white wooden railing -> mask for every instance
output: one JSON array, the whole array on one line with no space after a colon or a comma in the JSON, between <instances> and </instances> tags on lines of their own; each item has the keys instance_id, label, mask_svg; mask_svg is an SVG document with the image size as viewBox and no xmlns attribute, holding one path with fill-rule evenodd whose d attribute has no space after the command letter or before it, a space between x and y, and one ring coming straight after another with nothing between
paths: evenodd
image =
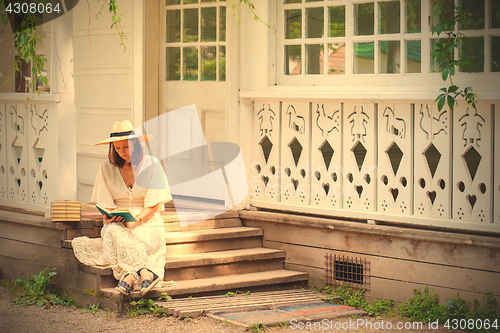
<instances>
[{"instance_id":1,"label":"white wooden railing","mask_svg":"<svg viewBox=\"0 0 500 333\"><path fill-rule=\"evenodd\" d=\"M43 211L47 211L51 201L58 198L59 180L59 161L58 112L57 103L59 99L58 95L49 94L37 96L32 101L26 102L28 97L33 97L32 94L4 93L0 95L0 205Z\"/></svg>"},{"instance_id":2,"label":"white wooden railing","mask_svg":"<svg viewBox=\"0 0 500 333\"><path fill-rule=\"evenodd\" d=\"M500 178L493 165L500 165L500 113L495 112L495 103L479 103L476 110L463 104L456 107L452 113L448 108L439 112L432 100L417 101L376 99L367 100L291 97L253 97L251 93L241 93L242 97L253 106L253 156L250 168L250 182L251 204L258 207L365 220L464 229L477 231L500 232Z\"/></svg>"}]
</instances>

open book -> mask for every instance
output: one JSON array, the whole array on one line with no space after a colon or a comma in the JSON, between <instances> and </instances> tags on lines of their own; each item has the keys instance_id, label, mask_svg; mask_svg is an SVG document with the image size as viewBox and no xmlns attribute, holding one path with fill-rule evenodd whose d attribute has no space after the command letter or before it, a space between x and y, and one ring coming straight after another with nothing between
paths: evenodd
<instances>
[{"instance_id":1,"label":"open book","mask_svg":"<svg viewBox=\"0 0 500 333\"><path fill-rule=\"evenodd\" d=\"M121 222L135 222L137 221L133 215L131 214L129 210L124 209L116 210L112 212L111 212L100 206L96 204L97 209L103 214L105 214L108 218L112 218L114 216L120 216L124 218L124 221Z\"/></svg>"}]
</instances>

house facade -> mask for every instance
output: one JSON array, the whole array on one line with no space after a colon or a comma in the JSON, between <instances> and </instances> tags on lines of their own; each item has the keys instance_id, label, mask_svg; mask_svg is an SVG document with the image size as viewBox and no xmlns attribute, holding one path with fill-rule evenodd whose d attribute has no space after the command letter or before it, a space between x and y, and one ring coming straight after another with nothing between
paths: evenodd
<instances>
[{"instance_id":1,"label":"house facade","mask_svg":"<svg viewBox=\"0 0 500 333\"><path fill-rule=\"evenodd\" d=\"M74 199L88 203L97 169L108 153L106 148L93 145L103 139L114 121L129 119L137 126L160 115L195 103L199 118L180 119L187 141L190 127L199 119L207 142L227 141L239 144L245 161L249 193L241 208L284 212L352 222L366 222L375 228L385 225L454 234L480 235L484 249L475 251L471 263L488 252L489 257L479 266L461 262L441 262L424 255L421 259L397 257L400 261L417 260L432 265L451 265L479 273L482 288L443 282L442 290L465 289L471 298L492 289L494 277L500 273L500 256L497 238L500 231L500 178L494 167L500 163L500 52L500 18L498 4L492 0L454 2L469 13L472 20L457 27L464 35L463 44L455 53L456 58L469 60L469 64L456 72L452 83L460 87L472 86L477 96L476 109L461 101L452 110L446 105L440 111L434 101L442 87L447 87L431 54L440 38L430 31L439 22L431 0L382 1L300 0L253 0L256 16L243 4L219 0L120 1L121 25L125 38L122 45L117 29L110 29L111 16L105 9L96 17L100 4L79 2L72 11L39 27L46 54L50 93L38 95L26 103L27 94L17 93L14 82L4 88L0 96L0 153L1 205L45 211L53 199ZM293 257L288 265L308 271L318 286L325 271L323 254L314 253L317 263L311 266ZM314 231L303 244L296 240L268 240L268 245L291 244L315 248ZM13 60L8 32L1 38L2 59ZM473 237L461 239L446 243L458 247L474 245ZM414 285L432 284L440 275L424 281L408 281L409 295ZM352 253L363 251L349 246L340 252ZM6 62L2 60L2 72L8 73ZM383 235L398 240L405 235ZM327 241L319 247L331 251ZM320 229L329 229L322 221Z\"/></svg>"}]
</instances>

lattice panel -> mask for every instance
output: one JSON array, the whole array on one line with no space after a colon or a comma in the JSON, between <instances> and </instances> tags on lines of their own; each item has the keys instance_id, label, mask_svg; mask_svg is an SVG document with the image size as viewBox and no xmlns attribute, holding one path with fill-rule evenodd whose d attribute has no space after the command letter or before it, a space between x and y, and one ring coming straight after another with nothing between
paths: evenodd
<instances>
[{"instance_id":1,"label":"lattice panel","mask_svg":"<svg viewBox=\"0 0 500 333\"><path fill-rule=\"evenodd\" d=\"M51 132L49 132L51 119L49 119L50 107L48 104L29 104L28 106L30 121L30 126L27 128L29 141L28 145L29 185L29 201L32 202L44 204L50 203L49 197L52 197L51 192L53 188L49 182L55 182L52 176L53 162L55 158L54 151L50 146L51 140Z\"/></svg>"},{"instance_id":2,"label":"lattice panel","mask_svg":"<svg viewBox=\"0 0 500 333\"><path fill-rule=\"evenodd\" d=\"M343 177L344 190L343 195L343 208L351 210L376 211L376 202L375 197L377 169L376 152L376 132L375 127L376 119L375 104L360 104L346 103L343 112L343 160L344 164Z\"/></svg>"},{"instance_id":3,"label":"lattice panel","mask_svg":"<svg viewBox=\"0 0 500 333\"><path fill-rule=\"evenodd\" d=\"M488 223L493 221L492 214L493 209L492 202L493 181L492 166L492 146L493 142L492 129L492 113L490 105L477 105L477 111L470 107L462 105L455 108L454 117L453 160L453 218L459 220Z\"/></svg>"},{"instance_id":4,"label":"lattice panel","mask_svg":"<svg viewBox=\"0 0 500 333\"><path fill-rule=\"evenodd\" d=\"M451 199L452 185L451 160L452 116L450 111L444 107L440 112L435 104L422 104L420 103L415 105L414 173L414 214L417 216L449 219L451 216Z\"/></svg>"},{"instance_id":5,"label":"lattice panel","mask_svg":"<svg viewBox=\"0 0 500 333\"><path fill-rule=\"evenodd\" d=\"M29 123L28 114L24 103L12 104L6 103L8 121L7 122L7 135L6 144L8 149L7 156L7 164L8 168L7 172L8 198L19 201L28 201L28 132L27 134Z\"/></svg>"},{"instance_id":6,"label":"lattice panel","mask_svg":"<svg viewBox=\"0 0 500 333\"><path fill-rule=\"evenodd\" d=\"M251 187L250 191L253 198L264 199L267 201L280 201L280 177L283 171L280 165L280 102L254 101L254 109L254 161L251 166Z\"/></svg>"},{"instance_id":7,"label":"lattice panel","mask_svg":"<svg viewBox=\"0 0 500 333\"><path fill-rule=\"evenodd\" d=\"M494 144L495 149L494 153L495 159L494 167L500 168L500 105L496 104L494 107L495 129L495 146ZM494 188L494 197L495 201L494 208L494 223L500 226L500 178L499 173L498 171L494 172L494 179L495 183Z\"/></svg>"},{"instance_id":8,"label":"lattice panel","mask_svg":"<svg viewBox=\"0 0 500 333\"><path fill-rule=\"evenodd\" d=\"M7 118L6 113L6 103L0 103L0 198L7 198L8 193L7 176L8 169L7 164L7 154L8 146L6 143L7 136L6 131Z\"/></svg>"},{"instance_id":9,"label":"lattice panel","mask_svg":"<svg viewBox=\"0 0 500 333\"><path fill-rule=\"evenodd\" d=\"M311 152L311 205L316 206L342 208L342 194L343 190L342 183L343 179L342 172L342 104L330 102L312 102L312 129Z\"/></svg>"},{"instance_id":10,"label":"lattice panel","mask_svg":"<svg viewBox=\"0 0 500 333\"><path fill-rule=\"evenodd\" d=\"M378 210L385 213L389 213L409 215L413 213L412 207L413 207L412 197L413 187L412 177L413 155L412 146L413 130L413 107L410 103L404 104L382 103L378 105L378 206Z\"/></svg>"},{"instance_id":11,"label":"lattice panel","mask_svg":"<svg viewBox=\"0 0 500 333\"><path fill-rule=\"evenodd\" d=\"M310 171L309 167L310 157L310 141L311 137L310 114L310 104L305 102L300 102L282 101L281 108L282 137L281 148L281 164L284 169L281 180L281 201L286 203L309 204L310 200Z\"/></svg>"}]
</instances>

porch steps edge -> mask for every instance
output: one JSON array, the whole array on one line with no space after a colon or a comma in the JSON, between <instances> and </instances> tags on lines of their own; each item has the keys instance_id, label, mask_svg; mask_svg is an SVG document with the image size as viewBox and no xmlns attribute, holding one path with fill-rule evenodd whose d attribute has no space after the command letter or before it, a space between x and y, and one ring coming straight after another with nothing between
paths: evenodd
<instances>
[{"instance_id":1,"label":"porch steps edge","mask_svg":"<svg viewBox=\"0 0 500 333\"><path fill-rule=\"evenodd\" d=\"M176 281L176 285L167 287L154 288L147 294L144 297L151 298L158 298L165 292L170 296L183 297L201 293L218 292L228 290L239 290L247 288L258 287L268 285L281 284L307 281L308 277L308 273L285 270L270 271L254 273L239 274L191 280ZM141 292L135 291L128 296L124 296L114 288L101 288L101 292L107 297L114 297L120 299L132 298L130 299L142 298Z\"/></svg>"}]
</instances>

